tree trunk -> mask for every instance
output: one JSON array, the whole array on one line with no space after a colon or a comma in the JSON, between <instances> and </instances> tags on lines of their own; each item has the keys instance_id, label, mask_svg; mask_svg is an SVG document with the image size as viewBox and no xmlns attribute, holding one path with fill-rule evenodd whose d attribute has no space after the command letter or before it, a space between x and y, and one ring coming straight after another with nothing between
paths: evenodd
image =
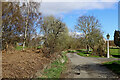
<instances>
[{"instance_id":1,"label":"tree trunk","mask_svg":"<svg viewBox=\"0 0 120 80\"><path fill-rule=\"evenodd\" d=\"M7 41L6 43L6 53L8 53L8 46L9 48Z\"/></svg>"},{"instance_id":2,"label":"tree trunk","mask_svg":"<svg viewBox=\"0 0 120 80\"><path fill-rule=\"evenodd\" d=\"M26 21L26 25L25 32L25 36L23 46L23 50L26 50L24 49L25 47L25 42L26 44L25 40L26 42L27 32L28 23L29 13L29 3L27 3L28 7L28 15Z\"/></svg>"},{"instance_id":3,"label":"tree trunk","mask_svg":"<svg viewBox=\"0 0 120 80\"><path fill-rule=\"evenodd\" d=\"M94 51L92 51L91 55L94 55L95 51L94 47L90 46L90 48Z\"/></svg>"},{"instance_id":4,"label":"tree trunk","mask_svg":"<svg viewBox=\"0 0 120 80\"><path fill-rule=\"evenodd\" d=\"M88 54L89 52L89 46L88 45L86 46L87 52Z\"/></svg>"}]
</instances>

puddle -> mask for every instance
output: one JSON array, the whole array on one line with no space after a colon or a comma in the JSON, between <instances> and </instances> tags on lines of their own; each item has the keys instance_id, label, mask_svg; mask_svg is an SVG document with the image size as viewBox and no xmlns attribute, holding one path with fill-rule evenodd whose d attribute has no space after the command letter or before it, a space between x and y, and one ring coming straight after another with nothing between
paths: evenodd
<instances>
[{"instance_id":1,"label":"puddle","mask_svg":"<svg viewBox=\"0 0 120 80\"><path fill-rule=\"evenodd\" d=\"M80 75L80 73L75 73L75 75Z\"/></svg>"}]
</instances>

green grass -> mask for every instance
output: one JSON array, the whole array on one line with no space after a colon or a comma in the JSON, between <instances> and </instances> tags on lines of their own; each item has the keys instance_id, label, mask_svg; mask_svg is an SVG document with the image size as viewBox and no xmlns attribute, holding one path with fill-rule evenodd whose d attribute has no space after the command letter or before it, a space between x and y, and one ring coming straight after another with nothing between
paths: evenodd
<instances>
[{"instance_id":1,"label":"green grass","mask_svg":"<svg viewBox=\"0 0 120 80\"><path fill-rule=\"evenodd\" d=\"M65 70L66 69L66 65L65 65L67 61L67 57L65 56L66 52L62 52L62 57L61 58L56 60L53 62L52 62L50 66L52 66L48 69L44 69L43 77L44 75L46 79L47 78L52 78L52 79L53 80L53 78L61 78L60 77L60 76L64 69ZM59 60L62 59L66 62L63 63Z\"/></svg>"},{"instance_id":2,"label":"green grass","mask_svg":"<svg viewBox=\"0 0 120 80\"><path fill-rule=\"evenodd\" d=\"M23 50L23 46L18 46L14 49L19 50ZM33 48L31 47L26 47L25 45L25 49L28 48ZM39 48L39 49L43 47L41 46L36 47Z\"/></svg>"},{"instance_id":3,"label":"green grass","mask_svg":"<svg viewBox=\"0 0 120 80\"><path fill-rule=\"evenodd\" d=\"M73 53L77 52L86 51L86 49L81 49L79 50L68 50L67 53Z\"/></svg>"},{"instance_id":4,"label":"green grass","mask_svg":"<svg viewBox=\"0 0 120 80\"><path fill-rule=\"evenodd\" d=\"M78 51L74 50L69 50L66 52L70 53L74 53Z\"/></svg>"},{"instance_id":5,"label":"green grass","mask_svg":"<svg viewBox=\"0 0 120 80\"><path fill-rule=\"evenodd\" d=\"M114 48L116 49L112 48L110 50L110 54L113 55L120 55L119 50L119 49Z\"/></svg>"},{"instance_id":6,"label":"green grass","mask_svg":"<svg viewBox=\"0 0 120 80\"><path fill-rule=\"evenodd\" d=\"M85 52L80 52L76 54L78 54L78 55L86 57L98 57L100 56L91 55L91 53L88 53L88 54Z\"/></svg>"},{"instance_id":7,"label":"green grass","mask_svg":"<svg viewBox=\"0 0 120 80\"><path fill-rule=\"evenodd\" d=\"M43 48L43 46L39 46L36 48L40 48L38 49Z\"/></svg>"},{"instance_id":8,"label":"green grass","mask_svg":"<svg viewBox=\"0 0 120 80\"><path fill-rule=\"evenodd\" d=\"M112 55L111 59L112 58L120 58L120 49L118 48L110 48L110 55Z\"/></svg>"},{"instance_id":9,"label":"green grass","mask_svg":"<svg viewBox=\"0 0 120 80\"><path fill-rule=\"evenodd\" d=\"M119 75L120 75L120 61L117 60L117 61L106 62L102 64L105 66L109 69L113 71L115 73ZM113 64L116 63L118 64Z\"/></svg>"},{"instance_id":10,"label":"green grass","mask_svg":"<svg viewBox=\"0 0 120 80\"><path fill-rule=\"evenodd\" d=\"M98 57L100 56L91 55L92 52L88 52L87 54L86 49L82 49L80 50L75 50L79 53L76 53L81 56L88 57Z\"/></svg>"},{"instance_id":11,"label":"green grass","mask_svg":"<svg viewBox=\"0 0 120 80\"><path fill-rule=\"evenodd\" d=\"M18 46L17 45L16 50L22 50L23 48L23 46ZM26 46L25 48L27 48Z\"/></svg>"},{"instance_id":12,"label":"green grass","mask_svg":"<svg viewBox=\"0 0 120 80\"><path fill-rule=\"evenodd\" d=\"M75 51L79 53L76 53L81 56L88 57L101 57L99 56L91 55L92 52L86 53L86 49L80 49L82 50L77 50ZM110 55L112 55L111 59L112 58L120 58L120 56L119 49L115 48L110 48Z\"/></svg>"},{"instance_id":13,"label":"green grass","mask_svg":"<svg viewBox=\"0 0 120 80\"><path fill-rule=\"evenodd\" d=\"M86 56L88 55L83 52L80 52L76 54L78 54L78 55L82 56Z\"/></svg>"}]
</instances>

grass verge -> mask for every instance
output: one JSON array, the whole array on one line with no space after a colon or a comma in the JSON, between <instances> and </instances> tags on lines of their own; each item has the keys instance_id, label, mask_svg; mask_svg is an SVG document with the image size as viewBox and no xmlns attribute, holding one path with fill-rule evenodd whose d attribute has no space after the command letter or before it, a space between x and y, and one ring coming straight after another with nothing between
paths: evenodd
<instances>
[{"instance_id":1,"label":"grass verge","mask_svg":"<svg viewBox=\"0 0 120 80\"><path fill-rule=\"evenodd\" d=\"M99 56L91 55L92 52L86 53L86 50L80 49L82 50L77 50L73 52L77 52L78 55L86 57L101 57ZM114 48L110 48L110 55L113 55L109 58L120 58L120 56L119 49L115 48L114 50ZM104 56L103 55L103 57L104 57Z\"/></svg>"},{"instance_id":2,"label":"grass verge","mask_svg":"<svg viewBox=\"0 0 120 80\"><path fill-rule=\"evenodd\" d=\"M83 52L80 52L76 54L78 54L78 55L86 57L101 57L99 56L91 55L89 52L88 54Z\"/></svg>"},{"instance_id":3,"label":"grass verge","mask_svg":"<svg viewBox=\"0 0 120 80\"><path fill-rule=\"evenodd\" d=\"M112 58L120 58L120 49L118 48L110 48L110 55L112 55Z\"/></svg>"},{"instance_id":4,"label":"grass verge","mask_svg":"<svg viewBox=\"0 0 120 80\"><path fill-rule=\"evenodd\" d=\"M115 73L119 75L120 75L120 61L118 60L116 61L106 62L102 64L105 66L109 69L113 71Z\"/></svg>"},{"instance_id":5,"label":"grass verge","mask_svg":"<svg viewBox=\"0 0 120 80\"><path fill-rule=\"evenodd\" d=\"M14 49L19 50L23 50L23 46L16 46L16 48ZM31 48L33 47L26 47L25 45L25 49ZM36 47L39 49L43 47L41 46Z\"/></svg>"},{"instance_id":6,"label":"grass verge","mask_svg":"<svg viewBox=\"0 0 120 80\"><path fill-rule=\"evenodd\" d=\"M23 48L23 46L18 46L17 45L16 50L22 50ZM25 48L27 48L26 45Z\"/></svg>"},{"instance_id":7,"label":"grass verge","mask_svg":"<svg viewBox=\"0 0 120 80\"><path fill-rule=\"evenodd\" d=\"M67 60L68 60L66 56L66 52L62 52L62 56L60 58L52 62L51 65L50 65L51 67L49 69L44 69L44 73L42 74L44 76L39 78L51 78L51 80L53 80L53 78L60 78L61 74L66 69L66 65L65 64L67 63ZM61 61L61 60L63 60ZM62 62L62 61L64 61Z\"/></svg>"},{"instance_id":8,"label":"grass verge","mask_svg":"<svg viewBox=\"0 0 120 80\"><path fill-rule=\"evenodd\" d=\"M74 53L78 51L75 50L68 50L67 53Z\"/></svg>"}]
</instances>

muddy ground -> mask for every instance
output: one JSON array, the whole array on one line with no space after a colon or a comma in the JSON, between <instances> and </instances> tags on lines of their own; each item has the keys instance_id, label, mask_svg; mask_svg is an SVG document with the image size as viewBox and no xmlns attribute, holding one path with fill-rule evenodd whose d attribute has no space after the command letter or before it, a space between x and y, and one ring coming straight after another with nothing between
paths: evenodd
<instances>
[{"instance_id":1,"label":"muddy ground","mask_svg":"<svg viewBox=\"0 0 120 80\"><path fill-rule=\"evenodd\" d=\"M39 70L44 68L44 65L48 64L49 62L50 64L51 59L49 58L44 57L42 53L39 52L38 54L36 51L30 50L25 50L27 51L22 52L24 51L9 51L9 53L7 53L3 51L2 54L2 74L3 78L31 78L35 77L35 73Z\"/></svg>"}]
</instances>

